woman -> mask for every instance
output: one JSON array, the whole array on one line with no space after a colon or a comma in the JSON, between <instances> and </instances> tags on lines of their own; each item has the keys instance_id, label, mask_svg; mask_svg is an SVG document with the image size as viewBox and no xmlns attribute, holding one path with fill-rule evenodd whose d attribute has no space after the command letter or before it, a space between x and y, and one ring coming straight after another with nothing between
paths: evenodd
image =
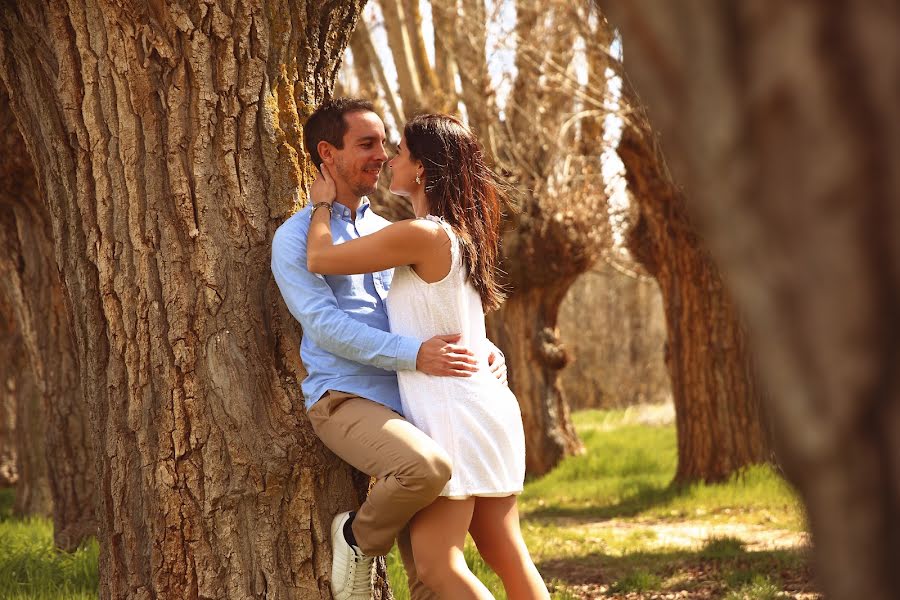
<instances>
[{"instance_id":1,"label":"woman","mask_svg":"<svg viewBox=\"0 0 900 600\"><path fill-rule=\"evenodd\" d=\"M417 219L399 222L368 236L337 245L332 244L329 213L336 190L327 164L311 190L315 205L307 243L308 270L321 274L356 274L396 268L386 305L393 332L425 340L434 335L462 332L461 344L477 350L486 343L484 311L497 308L504 297L496 278L500 233L500 199L493 175L484 163L482 150L472 133L457 119L443 115L423 115L407 123L397 155L388 163L393 172L391 192L409 199ZM452 459L453 475L438 499L411 520L410 533L419 578L442 598L483 599L493 596L467 568L462 551L469 530L483 558L501 578L510 599L550 598L547 590L531 559L521 535L516 502L524 481L524 437L518 404L514 395L483 366L470 377L439 378L416 371L397 372L405 417L440 444Z\"/></svg>"}]
</instances>

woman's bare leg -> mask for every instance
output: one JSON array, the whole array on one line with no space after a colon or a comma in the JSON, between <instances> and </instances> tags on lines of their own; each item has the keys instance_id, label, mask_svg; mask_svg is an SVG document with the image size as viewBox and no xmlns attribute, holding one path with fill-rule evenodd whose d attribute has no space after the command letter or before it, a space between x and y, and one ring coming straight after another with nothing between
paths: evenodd
<instances>
[{"instance_id":1,"label":"woman's bare leg","mask_svg":"<svg viewBox=\"0 0 900 600\"><path fill-rule=\"evenodd\" d=\"M440 597L450 600L492 600L493 596L488 590L468 568L465 561L463 548L475 505L475 499L455 500L440 497L416 514L410 522L410 534L416 569L419 579Z\"/></svg>"},{"instance_id":2,"label":"woman's bare leg","mask_svg":"<svg viewBox=\"0 0 900 600\"><path fill-rule=\"evenodd\" d=\"M516 496L504 497L477 497L469 530L483 559L497 574L502 580L509 600L548 600L550 596L546 586L532 560L521 533Z\"/></svg>"}]
</instances>

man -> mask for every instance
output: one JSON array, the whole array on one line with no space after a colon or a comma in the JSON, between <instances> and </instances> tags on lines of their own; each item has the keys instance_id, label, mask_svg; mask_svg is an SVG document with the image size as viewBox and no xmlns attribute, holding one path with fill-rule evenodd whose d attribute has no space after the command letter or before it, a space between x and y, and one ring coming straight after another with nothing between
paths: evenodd
<instances>
[{"instance_id":1,"label":"man","mask_svg":"<svg viewBox=\"0 0 900 600\"><path fill-rule=\"evenodd\" d=\"M451 466L442 448L402 417L396 370L409 369L441 376L467 376L477 370L477 360L469 350L455 344L459 336L438 336L424 342L390 333L385 303L393 271L347 276L318 276L306 270L306 240L313 207L308 206L281 224L273 239L272 270L286 304L303 329L301 356L308 375L302 384L308 415L315 433L336 455L376 480L365 502L356 512L337 514L332 524L333 563L331 587L336 600L368 600L372 595L373 557L387 555L396 538L409 578L412 600L435 597L416 577L407 527L410 517L436 499L450 477ZM335 175L336 198L332 208L331 227L335 242L345 241L378 231L390 223L372 212L365 196L375 191L382 166L386 162L384 125L367 100L340 98L323 104L309 119L304 129L304 145L319 169L324 161ZM507 369L498 350L487 359L498 378L505 380Z\"/></svg>"}]
</instances>

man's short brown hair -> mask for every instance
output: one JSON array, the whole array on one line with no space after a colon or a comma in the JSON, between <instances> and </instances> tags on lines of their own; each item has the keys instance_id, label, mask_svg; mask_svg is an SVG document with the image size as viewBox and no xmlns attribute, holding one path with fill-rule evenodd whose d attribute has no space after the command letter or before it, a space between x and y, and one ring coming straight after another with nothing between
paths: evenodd
<instances>
[{"instance_id":1,"label":"man's short brown hair","mask_svg":"<svg viewBox=\"0 0 900 600\"><path fill-rule=\"evenodd\" d=\"M343 140L348 128L345 115L355 112L375 112L372 102L361 98L339 97L327 101L320 105L309 118L304 128L304 145L317 168L321 168L322 160L316 147L320 141L328 142L338 149L343 149Z\"/></svg>"}]
</instances>

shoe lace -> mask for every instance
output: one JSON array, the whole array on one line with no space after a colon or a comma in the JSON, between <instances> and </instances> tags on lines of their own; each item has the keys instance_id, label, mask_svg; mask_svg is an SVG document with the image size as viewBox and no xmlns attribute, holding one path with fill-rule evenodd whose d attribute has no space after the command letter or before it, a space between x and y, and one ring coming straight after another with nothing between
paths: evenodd
<instances>
[{"instance_id":1,"label":"shoe lace","mask_svg":"<svg viewBox=\"0 0 900 600\"><path fill-rule=\"evenodd\" d=\"M374 558L359 554L353 552L352 560L353 566L348 571L348 579L354 592L364 592L369 591L371 587L372 569L374 565Z\"/></svg>"}]
</instances>

